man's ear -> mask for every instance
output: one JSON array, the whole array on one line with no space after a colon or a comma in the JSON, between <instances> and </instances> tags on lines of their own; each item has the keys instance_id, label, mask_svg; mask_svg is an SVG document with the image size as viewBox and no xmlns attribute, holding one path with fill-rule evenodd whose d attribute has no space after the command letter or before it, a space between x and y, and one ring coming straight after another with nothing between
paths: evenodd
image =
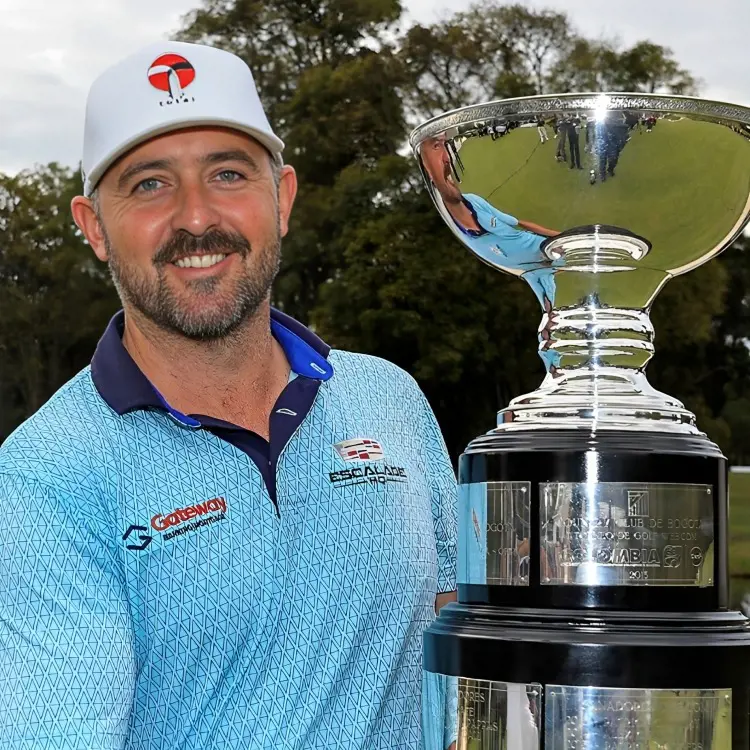
<instances>
[{"instance_id":1,"label":"man's ear","mask_svg":"<svg viewBox=\"0 0 750 750\"><path fill-rule=\"evenodd\" d=\"M84 235L99 260L106 262L108 257L104 230L91 200L82 196L76 196L71 203L71 210L75 223Z\"/></svg>"},{"instance_id":2,"label":"man's ear","mask_svg":"<svg viewBox=\"0 0 750 750\"><path fill-rule=\"evenodd\" d=\"M287 235L289 223L289 219L297 192L297 182L296 173L293 167L289 165L285 165L282 169L280 175L278 195L280 228L282 238Z\"/></svg>"}]
</instances>

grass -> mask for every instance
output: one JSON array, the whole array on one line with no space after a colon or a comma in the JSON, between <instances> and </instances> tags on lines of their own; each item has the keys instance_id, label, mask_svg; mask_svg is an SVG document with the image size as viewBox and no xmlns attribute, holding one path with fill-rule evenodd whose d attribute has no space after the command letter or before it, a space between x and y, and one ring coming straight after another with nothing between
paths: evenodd
<instances>
[{"instance_id":1,"label":"grass","mask_svg":"<svg viewBox=\"0 0 750 750\"><path fill-rule=\"evenodd\" d=\"M461 191L480 195L501 210L517 217L560 231L577 226L599 223L623 227L650 240L654 248L639 264L637 283L622 284L621 274L598 274L594 281L591 274L565 273L556 275L557 304L564 306L579 299L596 284L602 299L612 306L642 307L664 277L659 271L673 270L699 260L723 241L743 212L750 190L750 143L726 127L701 121L661 119L651 133L634 132L620 155L615 178L589 185L589 169L594 166L591 155L584 153L585 136L580 137L582 172L555 161L556 140L541 145L535 128L519 128L493 142L489 137L469 138L461 147L460 156L465 168L462 176Z\"/></svg>"},{"instance_id":2,"label":"grass","mask_svg":"<svg viewBox=\"0 0 750 750\"><path fill-rule=\"evenodd\" d=\"M730 570L733 576L750 576L750 474L738 473L730 473L729 492L729 507Z\"/></svg>"}]
</instances>

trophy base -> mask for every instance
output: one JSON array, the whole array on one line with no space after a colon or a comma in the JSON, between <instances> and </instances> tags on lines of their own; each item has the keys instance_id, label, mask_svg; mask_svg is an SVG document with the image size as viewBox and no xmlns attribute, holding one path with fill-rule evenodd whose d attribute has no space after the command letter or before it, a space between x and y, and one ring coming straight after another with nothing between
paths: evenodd
<instances>
[{"instance_id":1,"label":"trophy base","mask_svg":"<svg viewBox=\"0 0 750 750\"><path fill-rule=\"evenodd\" d=\"M727 608L729 599L727 568L726 460L717 446L703 436L606 431L592 435L580 430L493 432L472 441L459 461L459 516L458 595L461 602L523 608L605 610L703 611Z\"/></svg>"},{"instance_id":2,"label":"trophy base","mask_svg":"<svg viewBox=\"0 0 750 750\"><path fill-rule=\"evenodd\" d=\"M609 430L636 432L665 432L684 435L703 435L696 425L696 418L680 401L653 388L643 372L613 367L597 369L549 373L538 389L513 399L507 407L498 413L496 431L575 429L592 431Z\"/></svg>"},{"instance_id":3,"label":"trophy base","mask_svg":"<svg viewBox=\"0 0 750 750\"><path fill-rule=\"evenodd\" d=\"M746 749L750 743L750 632L747 619L739 613L626 613L589 616L575 611L514 610L454 604L444 607L436 621L426 630L424 642L425 689L428 706L434 686L442 683L446 696L444 714L426 712L425 722L443 722L442 727L426 727L425 737L453 735L460 750L509 747L515 750L646 750L657 747L672 750L715 750Z\"/></svg>"}]
</instances>

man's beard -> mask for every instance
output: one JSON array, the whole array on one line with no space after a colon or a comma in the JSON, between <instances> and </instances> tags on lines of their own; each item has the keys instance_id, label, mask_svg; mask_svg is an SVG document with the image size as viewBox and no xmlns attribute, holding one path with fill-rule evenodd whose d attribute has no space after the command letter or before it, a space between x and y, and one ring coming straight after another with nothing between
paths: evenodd
<instances>
[{"instance_id":1,"label":"man's beard","mask_svg":"<svg viewBox=\"0 0 750 750\"><path fill-rule=\"evenodd\" d=\"M196 341L216 341L228 337L253 315L267 298L279 269L280 259L280 226L277 214L275 233L269 244L259 250L252 250L249 242L243 235L214 229L199 237L180 230L155 253L153 260L158 275L155 279L136 267L125 263L104 232L104 237L109 259L108 264L115 285L123 303L127 303L160 328ZM179 258L202 253L212 254L237 253L242 261L241 275L231 284L227 278L215 277L197 279L188 283L186 293L193 298L193 304L181 304L180 297L169 285L166 278L166 265ZM246 267L245 262L252 251L256 258L252 272ZM221 283L228 287L223 296L212 298ZM209 302L203 310L200 305L201 295Z\"/></svg>"}]
</instances>

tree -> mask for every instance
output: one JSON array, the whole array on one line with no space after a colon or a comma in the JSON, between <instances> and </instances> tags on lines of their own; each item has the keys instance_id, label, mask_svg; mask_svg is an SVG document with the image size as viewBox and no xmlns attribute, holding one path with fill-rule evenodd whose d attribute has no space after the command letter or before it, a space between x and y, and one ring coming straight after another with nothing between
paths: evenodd
<instances>
[{"instance_id":1,"label":"tree","mask_svg":"<svg viewBox=\"0 0 750 750\"><path fill-rule=\"evenodd\" d=\"M565 51L553 65L548 77L548 88L558 91L617 91L655 93L669 93L683 95L697 94L698 82L690 73L679 66L672 56L671 49L646 41L637 42L633 47L620 50L616 44L602 40L593 40L572 36L569 40Z\"/></svg>"},{"instance_id":2,"label":"tree","mask_svg":"<svg viewBox=\"0 0 750 750\"><path fill-rule=\"evenodd\" d=\"M273 126L286 143L285 155L300 175L300 188L273 303L311 324L333 345L380 355L401 365L417 378L433 406L454 457L470 439L493 426L496 412L515 396L537 387L545 372L536 352L539 305L523 283L484 267L453 239L431 204L415 164L405 148L409 129L425 118L453 108L494 98L557 91L611 89L689 93L697 84L664 47L645 41L625 49L608 41L583 38L565 14L484 0L438 24L400 27L402 11L400 0L206 0L183 20L181 37L233 50L249 63ZM78 177L54 164L0 180L0 395L0 439L87 361L117 301L105 269L97 264L69 218L69 198L79 190ZM746 244L696 272L669 283L652 312L657 332L657 354L648 370L653 384L682 399L731 456L750 456L750 447L740 434L748 414L750 362L747 347L750 253Z\"/></svg>"},{"instance_id":3,"label":"tree","mask_svg":"<svg viewBox=\"0 0 750 750\"><path fill-rule=\"evenodd\" d=\"M532 11L519 4L505 6L493 0L485 0L456 15L446 22L426 26L416 25L408 30L400 46L400 58L407 72L404 100L412 120L421 120L447 110L494 98L544 93L551 70L567 47L572 31L567 15L548 11Z\"/></svg>"},{"instance_id":4,"label":"tree","mask_svg":"<svg viewBox=\"0 0 750 750\"><path fill-rule=\"evenodd\" d=\"M610 86L616 90L625 91L638 91L654 93L695 94L698 82L686 71L680 67L672 57L672 50L647 41L642 41L618 54L609 72L610 78Z\"/></svg>"},{"instance_id":5,"label":"tree","mask_svg":"<svg viewBox=\"0 0 750 750\"><path fill-rule=\"evenodd\" d=\"M317 66L335 68L349 60L363 50L379 50L385 35L400 16L402 11L400 0L205 0L201 7L184 16L179 38L211 44L233 52L245 60L252 69L266 111L282 138L287 131L284 104L294 96L300 77L308 70Z\"/></svg>"},{"instance_id":6,"label":"tree","mask_svg":"<svg viewBox=\"0 0 750 750\"><path fill-rule=\"evenodd\" d=\"M81 192L80 177L68 169L52 164L9 177L0 175L0 353L0 440L4 439L19 422L38 408L63 383L88 363L108 317L116 310L117 300L106 269L98 263L73 224L68 208L71 198Z\"/></svg>"}]
</instances>

